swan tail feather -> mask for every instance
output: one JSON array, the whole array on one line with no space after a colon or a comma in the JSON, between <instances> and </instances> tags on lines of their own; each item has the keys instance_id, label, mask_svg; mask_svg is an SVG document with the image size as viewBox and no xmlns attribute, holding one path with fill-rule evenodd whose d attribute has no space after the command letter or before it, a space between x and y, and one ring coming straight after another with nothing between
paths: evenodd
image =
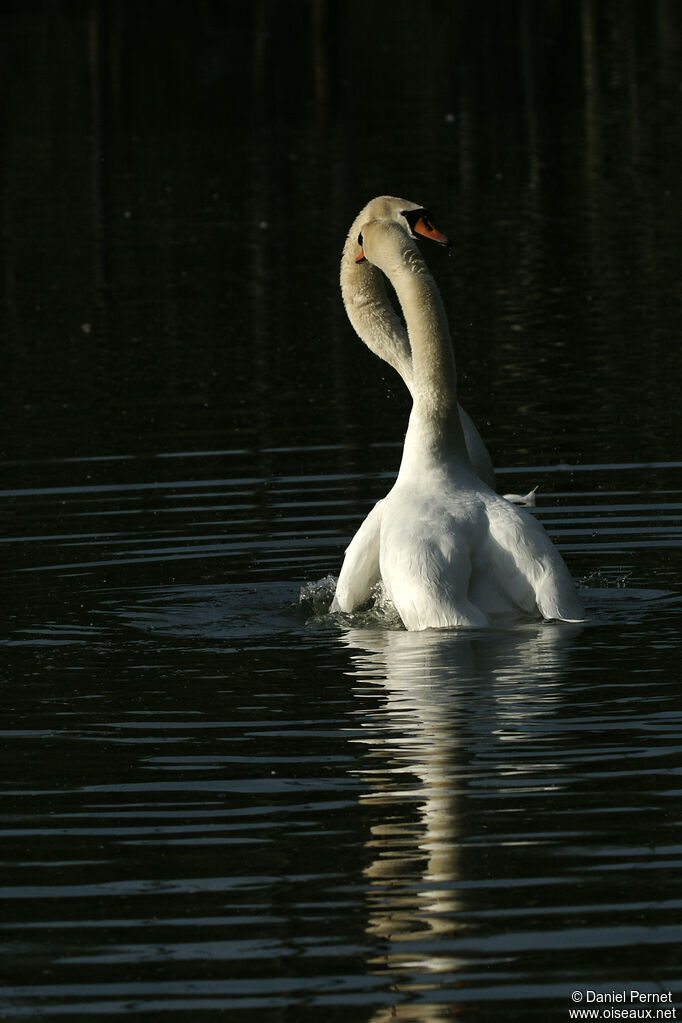
<instances>
[{"instance_id":1,"label":"swan tail feather","mask_svg":"<svg viewBox=\"0 0 682 1023\"><path fill-rule=\"evenodd\" d=\"M491 624L487 614L470 599L469 584L471 573L470 553L465 545L454 543L452 537L442 537L440 541L424 539L414 545L387 545L387 550L382 556L382 577L390 598L408 631L420 631L430 628L462 627L467 628L484 628Z\"/></svg>"}]
</instances>

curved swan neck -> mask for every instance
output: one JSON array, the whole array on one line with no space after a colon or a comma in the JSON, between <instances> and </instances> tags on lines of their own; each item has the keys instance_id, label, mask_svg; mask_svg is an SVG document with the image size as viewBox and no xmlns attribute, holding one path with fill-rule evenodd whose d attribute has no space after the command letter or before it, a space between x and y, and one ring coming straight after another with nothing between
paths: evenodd
<instances>
[{"instance_id":1,"label":"curved swan neck","mask_svg":"<svg viewBox=\"0 0 682 1023\"><path fill-rule=\"evenodd\" d=\"M352 225L345 243L341 262L340 279L344 307L354 330L371 351L394 368L411 391L412 373L412 358L407 334L399 317L391 305L387 295L383 275L379 269L367 261L356 263L359 252L358 237L363 221L364 210Z\"/></svg>"},{"instance_id":2,"label":"curved swan neck","mask_svg":"<svg viewBox=\"0 0 682 1023\"><path fill-rule=\"evenodd\" d=\"M412 355L412 392L414 404L405 445L405 458L431 453L441 458L453 455L468 460L465 440L458 409L456 368L447 320L439 290L415 243L397 224L368 224L363 234L366 257L386 274L394 288L405 317Z\"/></svg>"},{"instance_id":3,"label":"curved swan neck","mask_svg":"<svg viewBox=\"0 0 682 1023\"><path fill-rule=\"evenodd\" d=\"M415 401L425 402L439 406L443 411L457 403L457 385L456 368L447 319L439 290L415 245L405 246L404 262L396 267L390 279L394 287L406 320L412 353Z\"/></svg>"}]
</instances>

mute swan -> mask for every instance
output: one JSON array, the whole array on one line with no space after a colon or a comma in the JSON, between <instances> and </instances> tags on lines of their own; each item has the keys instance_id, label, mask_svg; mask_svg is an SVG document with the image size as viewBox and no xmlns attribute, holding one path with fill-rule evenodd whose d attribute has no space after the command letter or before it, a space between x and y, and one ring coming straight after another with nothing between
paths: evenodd
<instances>
[{"instance_id":1,"label":"mute swan","mask_svg":"<svg viewBox=\"0 0 682 1023\"><path fill-rule=\"evenodd\" d=\"M483 627L490 624L489 614L516 610L567 621L583 621L584 613L567 568L540 523L496 493L476 472L457 398L456 367L441 295L416 245L415 229L435 233L426 211L408 202L401 213L388 203L394 215L377 217L370 203L352 229L360 228L354 242L358 272L368 274L368 282L358 278L354 292L362 297L353 304L344 296L354 326L374 351L397 368L409 386L413 401L399 474L391 492L373 508L348 546L331 609L350 612L366 601L379 578L408 630L455 626ZM408 326L404 345L388 310L377 273L382 272L393 286ZM347 271L342 281L349 289ZM440 233L435 240L447 241Z\"/></svg>"}]
</instances>

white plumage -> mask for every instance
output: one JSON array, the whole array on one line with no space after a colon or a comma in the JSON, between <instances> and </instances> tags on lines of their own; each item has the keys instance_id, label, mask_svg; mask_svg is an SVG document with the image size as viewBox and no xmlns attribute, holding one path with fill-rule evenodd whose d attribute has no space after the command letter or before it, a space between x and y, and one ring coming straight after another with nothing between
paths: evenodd
<instances>
[{"instance_id":1,"label":"white plumage","mask_svg":"<svg viewBox=\"0 0 682 1023\"><path fill-rule=\"evenodd\" d=\"M476 428L457 403L456 368L445 314L438 289L416 246L415 232L447 242L432 226L429 213L415 204L387 196L371 202L356 220L347 239L342 262L342 293L351 322L368 346L397 369L410 389L413 403L398 479L388 495L373 508L348 546L331 610L352 611L366 602L379 579L408 630L445 627L484 627L490 623L489 614L517 611L568 621L584 621L584 613L567 568L540 523L494 491L492 463ZM407 333L386 300L382 274L391 280L407 323Z\"/></svg>"}]
</instances>

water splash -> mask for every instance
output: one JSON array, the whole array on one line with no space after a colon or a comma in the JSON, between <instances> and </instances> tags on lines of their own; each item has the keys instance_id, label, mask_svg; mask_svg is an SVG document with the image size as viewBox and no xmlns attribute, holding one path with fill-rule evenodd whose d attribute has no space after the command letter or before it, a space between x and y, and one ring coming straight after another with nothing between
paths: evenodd
<instances>
[{"instance_id":1,"label":"water splash","mask_svg":"<svg viewBox=\"0 0 682 1023\"><path fill-rule=\"evenodd\" d=\"M330 575L301 587L299 604L307 614L309 622L327 623L331 620L344 627L360 627L394 629L404 629L403 624L381 581L375 584L367 602L362 608L353 612L330 611L330 606L335 592L337 580L334 576Z\"/></svg>"}]
</instances>

